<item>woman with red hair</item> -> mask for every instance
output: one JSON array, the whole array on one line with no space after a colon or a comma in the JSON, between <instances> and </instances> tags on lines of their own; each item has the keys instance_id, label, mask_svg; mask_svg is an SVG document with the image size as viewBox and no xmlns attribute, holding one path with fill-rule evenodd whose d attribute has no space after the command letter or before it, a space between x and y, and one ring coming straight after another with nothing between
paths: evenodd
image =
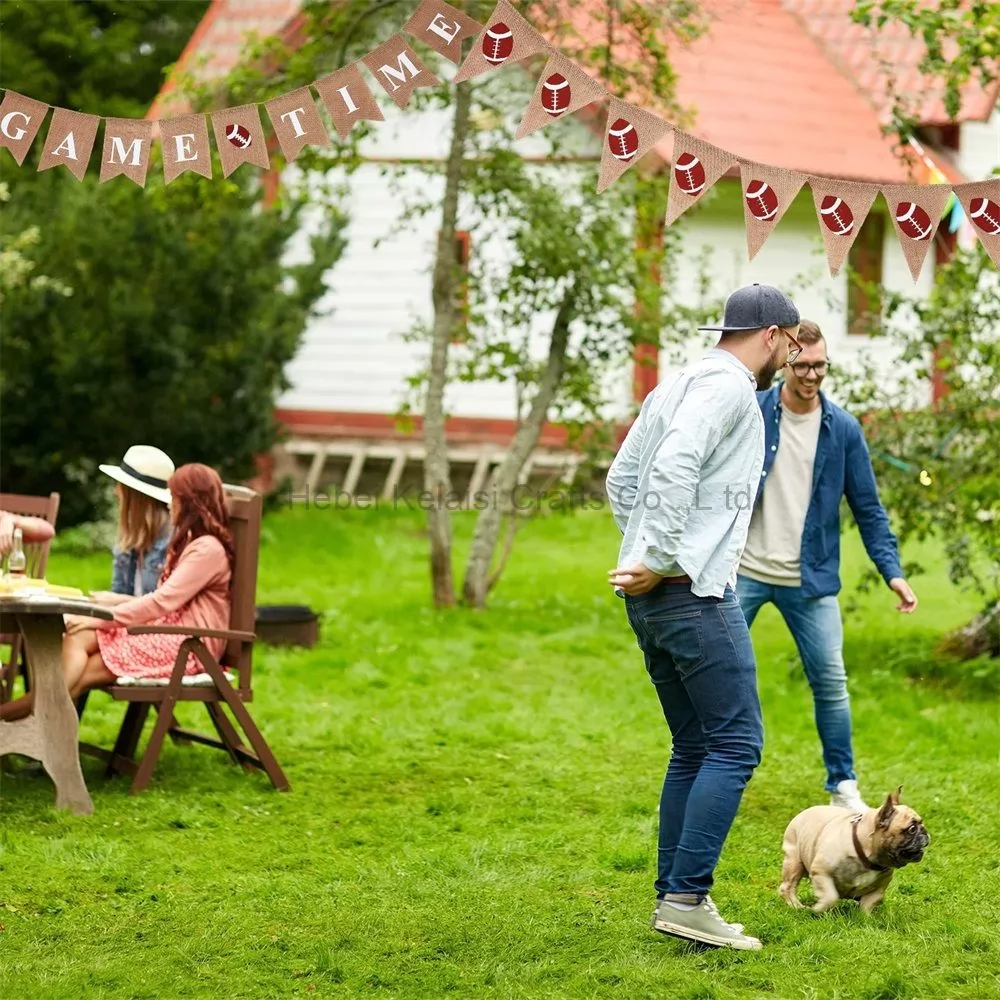
<instances>
[{"instance_id":1,"label":"woman with red hair","mask_svg":"<svg viewBox=\"0 0 1000 1000\"><path fill-rule=\"evenodd\" d=\"M222 480L214 470L198 463L179 467L169 479L172 534L159 583L151 593L113 605L114 621L68 615L63 646L63 670L69 692L74 699L91 688L111 684L121 677L163 678L170 676L184 635L176 634L128 634L129 625L189 626L199 629L228 629L229 623L234 547L227 520ZM17 719L31 712L31 693L0 707L0 719ZM209 639L205 643L215 657L221 655L225 640ZM190 675L202 669L192 654L185 668Z\"/></svg>"}]
</instances>

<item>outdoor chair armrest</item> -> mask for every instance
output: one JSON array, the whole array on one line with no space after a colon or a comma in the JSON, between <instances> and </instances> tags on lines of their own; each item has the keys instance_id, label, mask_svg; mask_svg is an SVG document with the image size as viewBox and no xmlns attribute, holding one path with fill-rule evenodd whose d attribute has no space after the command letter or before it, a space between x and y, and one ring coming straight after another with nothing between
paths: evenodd
<instances>
[{"instance_id":1,"label":"outdoor chair armrest","mask_svg":"<svg viewBox=\"0 0 1000 1000\"><path fill-rule=\"evenodd\" d=\"M255 641L255 633L239 631L207 629L195 627L178 626L136 625L127 628L128 634L136 635L145 634L171 634L202 638L213 638L251 642Z\"/></svg>"}]
</instances>

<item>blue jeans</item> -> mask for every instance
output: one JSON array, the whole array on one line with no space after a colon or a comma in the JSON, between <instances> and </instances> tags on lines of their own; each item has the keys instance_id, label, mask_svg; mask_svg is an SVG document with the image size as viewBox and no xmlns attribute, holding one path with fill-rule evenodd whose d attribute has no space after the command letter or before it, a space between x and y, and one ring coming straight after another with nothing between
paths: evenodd
<instances>
[{"instance_id":1,"label":"blue jeans","mask_svg":"<svg viewBox=\"0 0 1000 1000\"><path fill-rule=\"evenodd\" d=\"M680 584L662 584L644 596L626 598L627 613L672 736L672 749L660 800L657 895L686 902L699 902L712 888L714 870L739 806L744 788L762 757L763 725L756 683L756 664L746 621L733 591L728 587L722 599L697 597Z\"/></svg>"},{"instance_id":2,"label":"blue jeans","mask_svg":"<svg viewBox=\"0 0 1000 1000\"><path fill-rule=\"evenodd\" d=\"M816 598L804 597L800 587L770 585L739 575L737 586L737 594L749 628L763 604L772 602L784 619L796 643L814 699L815 720L821 743L827 775L826 789L833 792L840 781L856 779L853 763L851 714L843 655L843 627L837 596Z\"/></svg>"}]
</instances>

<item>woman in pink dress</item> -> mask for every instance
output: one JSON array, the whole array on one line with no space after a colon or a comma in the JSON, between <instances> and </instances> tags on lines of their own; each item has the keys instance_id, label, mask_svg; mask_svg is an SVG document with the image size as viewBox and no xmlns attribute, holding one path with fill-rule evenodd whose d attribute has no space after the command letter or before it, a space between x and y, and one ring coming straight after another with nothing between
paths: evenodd
<instances>
[{"instance_id":1,"label":"woman in pink dress","mask_svg":"<svg viewBox=\"0 0 1000 1000\"><path fill-rule=\"evenodd\" d=\"M174 634L129 635L128 625L190 626L201 629L227 629L229 625L234 547L228 526L222 481L214 470L201 464L188 464L177 469L169 480L172 535L160 580L155 590L146 595L112 604L114 621L67 615L62 658L64 675L72 699L92 688L112 684L120 677L167 678L171 673L184 635ZM32 694L0 706L1 719L18 719L31 712ZM208 638L205 643L216 659L221 655L226 641ZM189 675L203 670L192 654L185 668Z\"/></svg>"}]
</instances>

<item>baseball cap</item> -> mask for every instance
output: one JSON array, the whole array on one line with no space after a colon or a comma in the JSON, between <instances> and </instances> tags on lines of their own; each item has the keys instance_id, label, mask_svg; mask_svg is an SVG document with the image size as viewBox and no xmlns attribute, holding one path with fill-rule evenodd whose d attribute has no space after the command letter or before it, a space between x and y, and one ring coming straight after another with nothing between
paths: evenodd
<instances>
[{"instance_id":1,"label":"baseball cap","mask_svg":"<svg viewBox=\"0 0 1000 1000\"><path fill-rule=\"evenodd\" d=\"M698 330L729 332L750 331L772 326L791 327L800 324L800 313L789 297L775 287L755 283L732 292L726 302L722 326L701 326Z\"/></svg>"}]
</instances>

